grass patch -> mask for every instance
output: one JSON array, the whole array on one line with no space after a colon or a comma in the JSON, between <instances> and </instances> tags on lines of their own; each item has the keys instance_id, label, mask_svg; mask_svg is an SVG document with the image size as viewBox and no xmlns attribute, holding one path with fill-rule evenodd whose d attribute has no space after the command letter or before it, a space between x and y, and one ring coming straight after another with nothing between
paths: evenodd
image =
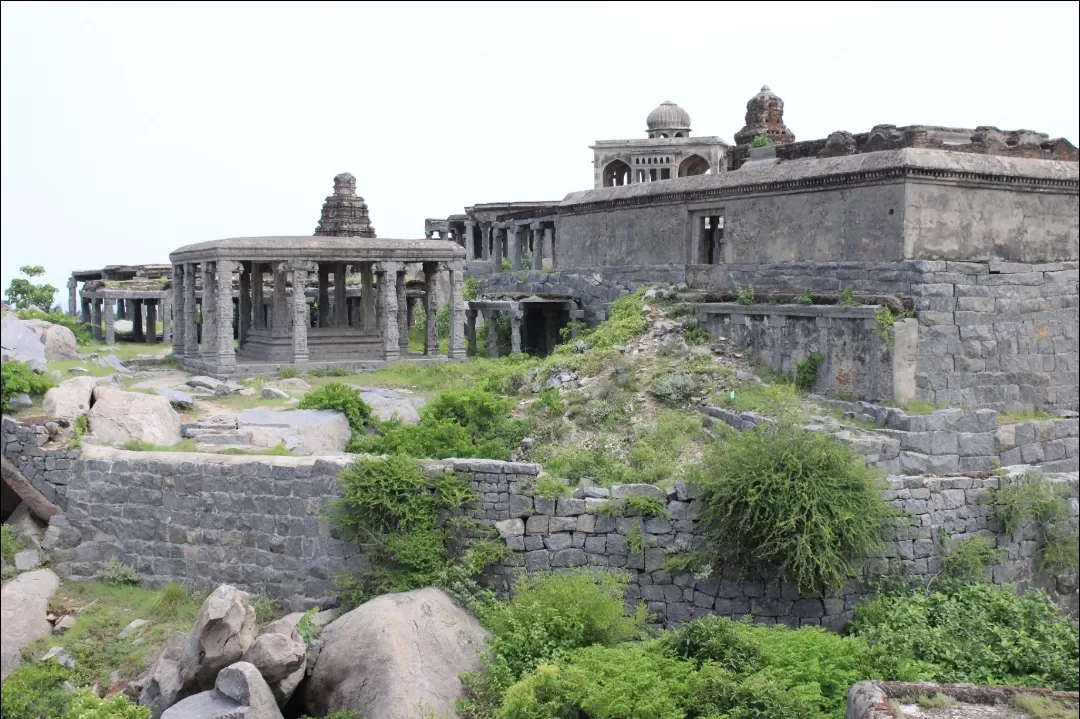
<instances>
[{"instance_id":1,"label":"grass patch","mask_svg":"<svg viewBox=\"0 0 1080 719\"><path fill-rule=\"evenodd\" d=\"M714 398L714 402L719 406L737 412L753 412L772 417L791 417L796 418L801 414L803 399L795 384L789 379L771 382L753 383L742 383L726 394Z\"/></svg>"},{"instance_id":2,"label":"grass patch","mask_svg":"<svg viewBox=\"0 0 1080 719\"><path fill-rule=\"evenodd\" d=\"M1028 694L1021 694L1014 700L1014 707L1037 719L1075 719L1078 715L1077 706L1069 707L1048 697Z\"/></svg>"},{"instance_id":3,"label":"grass patch","mask_svg":"<svg viewBox=\"0 0 1080 719\"><path fill-rule=\"evenodd\" d=\"M1053 419L1054 415L1042 410L1026 410L1017 412L999 412L997 416L997 421L998 425L1008 425L1017 424L1030 421L1043 421Z\"/></svg>"},{"instance_id":4,"label":"grass patch","mask_svg":"<svg viewBox=\"0 0 1080 719\"><path fill-rule=\"evenodd\" d=\"M186 438L172 445L159 445L140 440L130 440L121 445L122 449L130 451L149 452L197 452L196 439Z\"/></svg>"},{"instance_id":5,"label":"grass patch","mask_svg":"<svg viewBox=\"0 0 1080 719\"><path fill-rule=\"evenodd\" d=\"M267 448L253 448L249 449L243 448L230 448L220 452L220 454L246 456L244 455L261 456L292 456L292 451L287 447L285 442L282 441L273 447Z\"/></svg>"}]
</instances>

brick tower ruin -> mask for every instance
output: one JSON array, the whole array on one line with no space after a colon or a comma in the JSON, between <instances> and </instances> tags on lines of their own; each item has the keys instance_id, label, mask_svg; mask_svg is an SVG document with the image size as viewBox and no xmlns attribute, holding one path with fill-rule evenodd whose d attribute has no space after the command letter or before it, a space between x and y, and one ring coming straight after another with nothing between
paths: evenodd
<instances>
[{"instance_id":1,"label":"brick tower ruin","mask_svg":"<svg viewBox=\"0 0 1080 719\"><path fill-rule=\"evenodd\" d=\"M760 91L748 101L744 127L735 136L736 146L749 145L758 135L768 136L776 146L794 142L795 136L786 126L783 119L784 103L782 99L772 92L768 85L763 85Z\"/></svg>"},{"instance_id":2,"label":"brick tower ruin","mask_svg":"<svg viewBox=\"0 0 1080 719\"><path fill-rule=\"evenodd\" d=\"M356 196L356 178L349 173L342 173L334 177L334 193L327 197L322 208L320 220L314 234L318 236L329 236L375 238L376 234L370 222L368 207L362 197Z\"/></svg>"}]
</instances>

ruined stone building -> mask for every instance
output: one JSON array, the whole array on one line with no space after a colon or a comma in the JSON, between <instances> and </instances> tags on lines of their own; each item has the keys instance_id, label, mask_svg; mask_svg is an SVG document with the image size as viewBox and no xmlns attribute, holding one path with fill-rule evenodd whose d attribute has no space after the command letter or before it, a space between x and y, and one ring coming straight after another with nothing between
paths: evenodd
<instances>
[{"instance_id":1,"label":"ruined stone building","mask_svg":"<svg viewBox=\"0 0 1080 719\"><path fill-rule=\"evenodd\" d=\"M885 401L920 399L941 405L1076 409L1078 401L1078 267L1080 174L1077 149L1068 141L1032 131L879 125L864 133L834 132L828 138L797 142L785 123L783 101L766 86L748 102L744 125L735 135L735 145L689 136L689 117L677 105L662 104L651 116L646 140L595 142L594 189L569 193L561 202L478 204L444 220L426 220L425 231L464 245L470 274L480 278L488 300L510 292L575 302L588 322L595 324L618 295L650 282L683 283L705 301L699 307L699 320L715 334L741 339L786 372L815 352L825 355L817 389ZM837 306L844 289L859 295L888 295L899 316L908 307L915 316L878 329L877 305ZM715 156L700 173L678 172L692 143L700 139ZM746 301L750 298L792 297L810 291L811 306ZM644 177L613 163L649 169ZM540 244L532 227L539 221L545 233ZM656 163L637 162L656 148ZM743 304L730 302L739 289Z\"/></svg>"}]
</instances>

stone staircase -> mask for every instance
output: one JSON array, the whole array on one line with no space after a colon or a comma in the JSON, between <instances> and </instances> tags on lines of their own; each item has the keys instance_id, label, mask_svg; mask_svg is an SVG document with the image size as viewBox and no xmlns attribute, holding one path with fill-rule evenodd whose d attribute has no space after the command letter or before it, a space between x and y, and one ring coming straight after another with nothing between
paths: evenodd
<instances>
[{"instance_id":1,"label":"stone staircase","mask_svg":"<svg viewBox=\"0 0 1080 719\"><path fill-rule=\"evenodd\" d=\"M251 444L251 434L239 430L236 416L219 415L197 422L181 424L181 434L183 438L195 439L198 452L222 453L231 450L255 450L260 449Z\"/></svg>"}]
</instances>

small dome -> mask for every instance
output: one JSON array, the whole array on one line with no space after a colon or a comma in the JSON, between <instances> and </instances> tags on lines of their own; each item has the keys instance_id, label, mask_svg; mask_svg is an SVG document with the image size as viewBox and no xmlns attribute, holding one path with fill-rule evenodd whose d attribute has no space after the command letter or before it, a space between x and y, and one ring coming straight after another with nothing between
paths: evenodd
<instances>
[{"instance_id":1,"label":"small dome","mask_svg":"<svg viewBox=\"0 0 1080 719\"><path fill-rule=\"evenodd\" d=\"M690 130L690 116L686 111L671 101L665 101L650 113L647 118L647 130Z\"/></svg>"}]
</instances>

